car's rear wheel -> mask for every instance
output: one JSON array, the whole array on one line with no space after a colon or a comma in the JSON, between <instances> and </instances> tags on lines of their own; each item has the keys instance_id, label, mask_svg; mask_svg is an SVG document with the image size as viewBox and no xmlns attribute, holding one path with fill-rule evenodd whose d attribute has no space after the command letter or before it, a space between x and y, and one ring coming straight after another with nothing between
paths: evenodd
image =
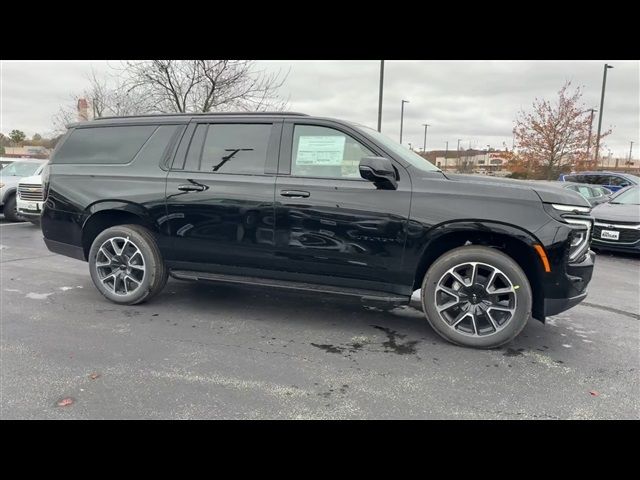
<instances>
[{"instance_id":1,"label":"car's rear wheel","mask_svg":"<svg viewBox=\"0 0 640 480\"><path fill-rule=\"evenodd\" d=\"M429 322L436 332L449 341L459 345L480 348L494 348L509 342L521 332L531 315L532 295L528 279L518 264L509 256L493 248L478 246L464 246L445 253L434 262L425 275L422 286L421 299L423 310Z\"/></svg>"},{"instance_id":2,"label":"car's rear wheel","mask_svg":"<svg viewBox=\"0 0 640 480\"><path fill-rule=\"evenodd\" d=\"M11 195L7 200L4 205L3 212L6 220L13 222L23 221L24 219L18 214L16 202L16 195Z\"/></svg>"},{"instance_id":3,"label":"car's rear wheel","mask_svg":"<svg viewBox=\"0 0 640 480\"><path fill-rule=\"evenodd\" d=\"M93 242L89 254L90 273L95 286L104 296L115 303L128 305L137 304L150 299L162 290L168 278L168 273L158 247L151 233L143 227L136 225L122 225L109 228L100 233Z\"/></svg>"}]
</instances>

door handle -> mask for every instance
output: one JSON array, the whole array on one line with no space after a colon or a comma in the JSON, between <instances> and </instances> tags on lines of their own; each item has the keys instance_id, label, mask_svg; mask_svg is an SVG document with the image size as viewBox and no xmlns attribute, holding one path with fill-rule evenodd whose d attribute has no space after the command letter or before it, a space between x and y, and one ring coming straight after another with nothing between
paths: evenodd
<instances>
[{"instance_id":1,"label":"door handle","mask_svg":"<svg viewBox=\"0 0 640 480\"><path fill-rule=\"evenodd\" d=\"M308 191L292 190L281 190L280 195L285 197L298 198L306 198L310 197L310 193Z\"/></svg>"},{"instance_id":2,"label":"door handle","mask_svg":"<svg viewBox=\"0 0 640 480\"><path fill-rule=\"evenodd\" d=\"M179 191L188 192L190 192L203 191L207 189L207 186L199 184L182 184L177 187Z\"/></svg>"}]
</instances>

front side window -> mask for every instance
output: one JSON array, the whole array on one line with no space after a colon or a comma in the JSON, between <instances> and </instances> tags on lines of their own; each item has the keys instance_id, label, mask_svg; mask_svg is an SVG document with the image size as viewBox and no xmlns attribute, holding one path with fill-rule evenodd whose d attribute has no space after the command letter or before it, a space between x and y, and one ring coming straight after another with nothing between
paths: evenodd
<instances>
[{"instance_id":1,"label":"front side window","mask_svg":"<svg viewBox=\"0 0 640 480\"><path fill-rule=\"evenodd\" d=\"M612 176L610 180L609 185L617 186L621 187L625 187L630 185L630 182L626 179L622 177L616 176Z\"/></svg>"},{"instance_id":2,"label":"front side window","mask_svg":"<svg viewBox=\"0 0 640 480\"><path fill-rule=\"evenodd\" d=\"M296 176L342 178L360 178L359 167L360 160L364 157L374 155L369 149L348 135L335 129L326 127L306 125L295 125L294 130L292 154L291 174Z\"/></svg>"}]
</instances>

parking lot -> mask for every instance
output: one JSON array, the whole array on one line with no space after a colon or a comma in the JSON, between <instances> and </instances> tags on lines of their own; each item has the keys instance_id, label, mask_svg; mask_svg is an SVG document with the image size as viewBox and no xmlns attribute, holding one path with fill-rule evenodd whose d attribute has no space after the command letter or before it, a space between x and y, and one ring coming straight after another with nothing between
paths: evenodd
<instances>
[{"instance_id":1,"label":"parking lot","mask_svg":"<svg viewBox=\"0 0 640 480\"><path fill-rule=\"evenodd\" d=\"M147 304L123 307L109 302L94 288L85 263L53 254L45 248L39 228L29 224L9 224L0 216L1 296L1 418L170 418L293 419L384 418L502 419L640 419L640 259L634 256L599 254L587 301L567 312L548 319L546 325L532 320L514 342L498 350L482 351L452 346L432 331L420 311L408 306L387 311L340 298L244 287L188 283L170 279L163 293ZM70 399L70 406L57 406L62 399Z\"/></svg>"}]
</instances>

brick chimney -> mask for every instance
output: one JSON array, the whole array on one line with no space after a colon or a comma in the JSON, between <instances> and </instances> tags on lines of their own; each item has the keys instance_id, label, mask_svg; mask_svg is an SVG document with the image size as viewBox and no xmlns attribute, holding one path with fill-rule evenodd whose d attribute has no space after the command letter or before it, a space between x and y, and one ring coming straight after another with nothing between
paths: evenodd
<instances>
[{"instance_id":1,"label":"brick chimney","mask_svg":"<svg viewBox=\"0 0 640 480\"><path fill-rule=\"evenodd\" d=\"M80 98L77 103L77 109L78 117L79 121L85 121L89 120L89 105L87 99L83 98Z\"/></svg>"}]
</instances>

